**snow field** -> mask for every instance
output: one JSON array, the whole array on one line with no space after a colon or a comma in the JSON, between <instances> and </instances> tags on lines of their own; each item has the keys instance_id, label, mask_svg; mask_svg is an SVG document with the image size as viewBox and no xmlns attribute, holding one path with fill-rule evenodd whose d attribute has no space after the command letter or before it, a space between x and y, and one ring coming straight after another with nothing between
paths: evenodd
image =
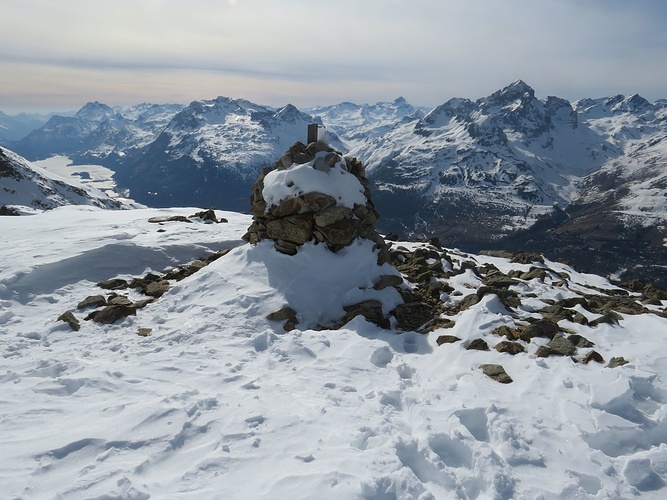
<instances>
[{"instance_id":1,"label":"snow field","mask_svg":"<svg viewBox=\"0 0 667 500\"><path fill-rule=\"evenodd\" d=\"M247 246L240 239L251 217L223 212L229 224L147 223L154 216L191 215L196 209L105 211L87 207L66 207L30 217L2 218L0 282L0 434L0 485L7 498L357 498L361 499L538 498L662 498L667 477L667 349L664 342L667 320L654 315L625 316L619 324L592 328L564 321L561 325L592 340L605 359L623 355L631 364L615 369L573 363L569 358L537 358L531 343L527 354L512 356L492 351L465 351L466 342L482 336L492 345L500 339L489 334L498 325L513 325L545 305L540 300L575 296L576 289L613 288L607 281L547 260L545 267L571 275L568 288L533 280L512 287L523 299L517 314L511 314L493 294L456 316L454 328L425 335L385 331L357 317L340 330L314 329L342 315L342 305L376 297L388 312L399 300L394 289L371 290L378 275L392 273L388 266L378 267L371 252L361 242L337 255L308 244L294 258L276 253L267 245ZM160 299L112 326L83 321L79 333L54 320L68 308L83 319L75 304L87 296L103 292L94 283L106 278L135 276L184 263L225 247L233 251L173 287ZM287 303L299 312L299 329L287 333L264 317ZM497 258L450 252L456 265L464 259L493 264L503 272L531 267ZM477 367L483 363L501 363L515 382L504 386L484 376ZM469 271L447 281L464 296L479 287L479 278ZM445 333L459 336L463 343L437 346L436 337ZM136 335L140 326L154 329L148 338ZM461 300L454 292L444 300Z\"/></svg>"}]
</instances>

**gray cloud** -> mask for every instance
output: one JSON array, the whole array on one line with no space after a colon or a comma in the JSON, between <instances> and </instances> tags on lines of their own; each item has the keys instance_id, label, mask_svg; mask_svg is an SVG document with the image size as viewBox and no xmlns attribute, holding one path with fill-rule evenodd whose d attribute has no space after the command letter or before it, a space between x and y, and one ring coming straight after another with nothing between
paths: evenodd
<instances>
[{"instance_id":1,"label":"gray cloud","mask_svg":"<svg viewBox=\"0 0 667 500\"><path fill-rule=\"evenodd\" d=\"M667 71L660 62L667 60L667 36L660 24L667 16L667 7L662 0L587 0L370 0L360 1L247 0L229 1L195 0L186 3L178 0L107 1L97 0L3 0L3 29L0 33L0 109L36 107L79 107L85 95L111 104L208 98L219 94L242 97L277 105L292 101L298 105L355 100L386 100L402 95L418 105L436 105L454 96L475 98L487 94L520 77L535 87L538 95L558 95L568 98L638 92L651 100L667 96L659 94L667 87Z\"/></svg>"}]
</instances>

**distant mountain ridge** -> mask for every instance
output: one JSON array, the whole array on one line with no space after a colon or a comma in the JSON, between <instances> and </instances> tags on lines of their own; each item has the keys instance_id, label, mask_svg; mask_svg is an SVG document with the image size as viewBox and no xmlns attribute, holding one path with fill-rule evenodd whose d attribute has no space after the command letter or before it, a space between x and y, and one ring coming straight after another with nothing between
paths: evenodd
<instances>
[{"instance_id":1,"label":"distant mountain ridge","mask_svg":"<svg viewBox=\"0 0 667 500\"><path fill-rule=\"evenodd\" d=\"M557 97L537 98L534 89L520 79L488 96L475 100L454 98L427 112L398 97L395 101L361 105L348 102L299 110L291 105L278 109L227 97L192 102L189 106L114 109L90 102L74 118L56 118L18 143L17 151L27 155L68 154L73 160L100 163L116 170L116 182L140 202L154 206L210 206L239 211L248 210L249 187L264 166L270 165L296 140L305 141L307 123L318 122L327 126L334 147L363 161L373 185L375 203L382 217L378 228L409 237L437 235L449 245L472 250L528 248L570 258L604 275L649 277L667 286L666 253L667 122L667 99L651 103L637 95L584 99L573 103Z\"/></svg>"}]
</instances>

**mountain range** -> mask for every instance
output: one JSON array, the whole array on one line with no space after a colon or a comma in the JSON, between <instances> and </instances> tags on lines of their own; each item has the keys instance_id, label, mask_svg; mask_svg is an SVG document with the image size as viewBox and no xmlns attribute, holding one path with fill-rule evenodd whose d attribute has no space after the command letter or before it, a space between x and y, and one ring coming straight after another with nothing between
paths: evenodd
<instances>
[{"instance_id":1,"label":"mountain range","mask_svg":"<svg viewBox=\"0 0 667 500\"><path fill-rule=\"evenodd\" d=\"M226 97L196 101L187 106L146 104L122 109L89 102L74 117L55 117L10 147L31 160L62 153L77 162L99 163L115 170L115 180L133 199L151 206L211 206L240 211L249 209L250 186L264 166L270 165L296 140L304 141L308 122L326 125L332 146L364 162L371 181L376 205L382 217L378 228L412 238L437 236L445 243L472 251L529 249L576 262L579 266L621 279L641 276L667 287L666 217L667 100L650 103L638 95L585 99L573 103L557 97L537 98L534 89L521 80L476 101L454 98L431 110L415 107L400 97L392 102L360 105L349 102L300 110L291 105L278 109Z\"/></svg>"}]
</instances>

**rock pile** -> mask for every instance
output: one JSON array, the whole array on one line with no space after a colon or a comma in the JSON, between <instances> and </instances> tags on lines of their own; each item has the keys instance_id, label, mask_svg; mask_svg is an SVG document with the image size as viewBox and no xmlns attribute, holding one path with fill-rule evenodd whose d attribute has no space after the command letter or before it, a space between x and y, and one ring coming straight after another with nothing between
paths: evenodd
<instances>
[{"instance_id":1,"label":"rock pile","mask_svg":"<svg viewBox=\"0 0 667 500\"><path fill-rule=\"evenodd\" d=\"M352 243L357 238L365 238L374 242L379 251L378 264L386 262L388 258L385 242L375 229L375 224L379 217L372 202L364 167L356 158L346 158L322 142L314 142L307 145L297 141L273 166L264 169L252 188L251 202L253 221L244 237L247 242L254 244L266 239L272 240L277 251L294 256L300 246L309 241L325 244L329 250L336 252Z\"/></svg>"}]
</instances>

